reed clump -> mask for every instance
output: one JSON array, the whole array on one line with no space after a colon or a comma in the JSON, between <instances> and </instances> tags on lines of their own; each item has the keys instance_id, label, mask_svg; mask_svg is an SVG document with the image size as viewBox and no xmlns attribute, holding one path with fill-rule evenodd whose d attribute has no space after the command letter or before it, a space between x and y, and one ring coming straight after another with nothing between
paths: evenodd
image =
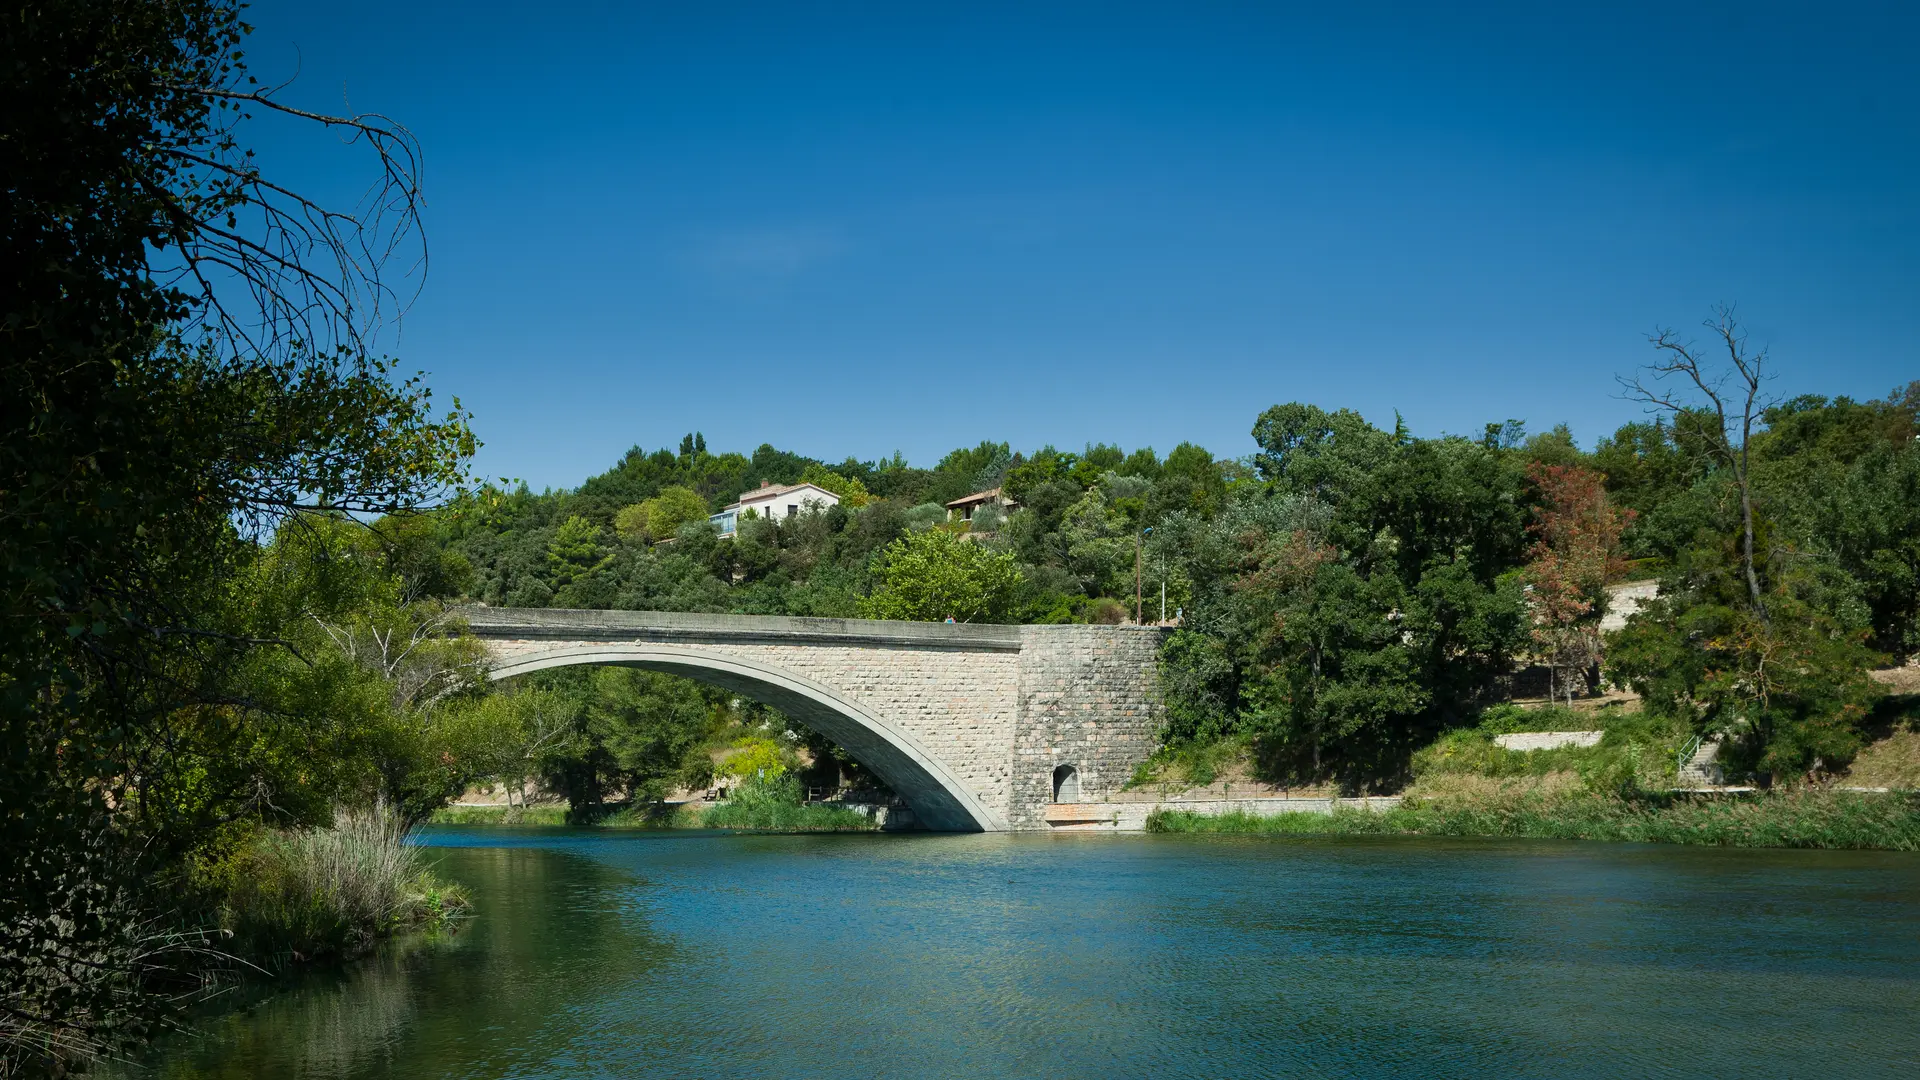
<instances>
[{"instance_id":1,"label":"reed clump","mask_svg":"<svg viewBox=\"0 0 1920 1080\"><path fill-rule=\"evenodd\" d=\"M260 831L209 875L223 897L218 919L232 934L235 954L266 967L324 957L348 957L364 951L377 939L405 929L444 927L468 911L471 899L463 886L438 879L418 847L408 842L407 829L392 815L378 810L341 812L329 828Z\"/></svg>"}]
</instances>

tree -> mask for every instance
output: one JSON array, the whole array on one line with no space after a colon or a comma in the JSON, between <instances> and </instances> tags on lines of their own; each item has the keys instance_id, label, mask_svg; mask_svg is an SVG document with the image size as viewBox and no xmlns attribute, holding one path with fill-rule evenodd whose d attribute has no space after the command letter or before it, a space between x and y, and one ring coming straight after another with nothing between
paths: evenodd
<instances>
[{"instance_id":1,"label":"tree","mask_svg":"<svg viewBox=\"0 0 1920 1080\"><path fill-rule=\"evenodd\" d=\"M1727 469L1738 496L1742 532L1741 565L1747 588L1749 606L1763 620L1767 617L1755 557L1755 514L1750 455L1755 426L1771 403L1762 396L1767 358L1764 351L1752 352L1730 306L1721 306L1705 323L1726 353L1725 362L1717 362L1670 330L1659 330L1648 339L1664 356L1637 378L1620 380L1631 398L1674 416L1677 434L1697 439L1711 456ZM1683 396L1688 385L1708 402L1704 410ZM1663 384L1672 379L1680 379L1678 392ZM1730 428L1738 428L1737 440Z\"/></svg>"},{"instance_id":2,"label":"tree","mask_svg":"<svg viewBox=\"0 0 1920 1080\"><path fill-rule=\"evenodd\" d=\"M716 725L716 716L730 694L677 677L621 668L593 667L540 673L514 692L529 698L527 708L543 725L561 725L557 733L550 726L540 747L530 749L548 788L565 794L575 818L592 821L609 801L621 797L640 802L657 801L674 788L703 785L710 778L712 765L703 748ZM529 726L523 737L534 738L539 728Z\"/></svg>"},{"instance_id":3,"label":"tree","mask_svg":"<svg viewBox=\"0 0 1920 1080\"><path fill-rule=\"evenodd\" d=\"M611 559L602 542L601 531L585 518L571 515L561 524L547 544L547 562L556 590L571 584L605 567Z\"/></svg>"},{"instance_id":4,"label":"tree","mask_svg":"<svg viewBox=\"0 0 1920 1080\"><path fill-rule=\"evenodd\" d=\"M1730 308L1720 308L1707 323L1725 356L1717 361L1663 330L1651 339L1664 355L1641 379L1626 382L1630 395L1672 415L1672 438L1682 454L1704 462L1709 469L1687 493L1647 515L1657 523L1677 506L1693 504L1671 546L1672 569L1661 580L1659 601L1636 614L1610 644L1608 664L1616 680L1633 686L1653 709L1699 732L1730 737L1729 757L1763 771L1787 775L1842 764L1859 744L1859 725L1875 692L1865 672L1877 659L1865 642L1878 623L1899 640L1865 582L1893 570L1883 581L1897 580L1903 562L1897 545L1873 539L1885 562L1866 557L1852 526L1877 519L1865 534L1885 538L1884 526L1905 516L1896 507L1910 500L1896 474L1879 473L1871 494L1853 484L1853 467L1892 462L1891 446L1911 439L1911 418L1804 399L1778 406L1763 398L1767 357L1750 351ZM1656 384L1667 378L1679 383L1676 391Z\"/></svg>"},{"instance_id":5,"label":"tree","mask_svg":"<svg viewBox=\"0 0 1920 1080\"><path fill-rule=\"evenodd\" d=\"M1863 745L1860 730L1880 690L1866 674L1875 656L1862 645L1862 632L1849 630L1788 592L1771 595L1767 619L1743 604L1673 581L1673 590L1637 612L1609 642L1607 662L1610 677L1642 694L1650 711L1678 719L1696 732L1730 737L1731 744L1722 758L1782 777L1843 767Z\"/></svg>"},{"instance_id":6,"label":"tree","mask_svg":"<svg viewBox=\"0 0 1920 1080\"><path fill-rule=\"evenodd\" d=\"M1530 584L1534 642L1545 649L1553 680L1571 704L1577 677L1600 660L1599 619L1604 613L1605 587L1619 564L1617 555L1620 538L1633 514L1616 512L1609 503L1602 475L1575 465L1548 465L1534 462L1527 473L1540 498L1530 530L1534 537L1525 574Z\"/></svg>"},{"instance_id":7,"label":"tree","mask_svg":"<svg viewBox=\"0 0 1920 1080\"><path fill-rule=\"evenodd\" d=\"M840 497L841 504L851 509L863 507L873 498L860 478L847 476L818 464L811 464L803 471L800 478L801 483L811 483Z\"/></svg>"},{"instance_id":8,"label":"tree","mask_svg":"<svg viewBox=\"0 0 1920 1080\"><path fill-rule=\"evenodd\" d=\"M1014 557L941 529L930 529L906 535L890 544L874 559L871 570L881 584L861 605L861 614L867 618L926 621L1007 622L1015 613L1023 577Z\"/></svg>"},{"instance_id":9,"label":"tree","mask_svg":"<svg viewBox=\"0 0 1920 1080\"><path fill-rule=\"evenodd\" d=\"M1163 685L1169 695L1169 734L1234 731L1254 736L1262 769L1273 778L1335 779L1357 788L1403 779L1411 752L1443 728L1466 722L1486 700L1526 639L1526 606L1514 570L1524 543L1521 470L1511 450L1458 438L1424 439L1378 430L1354 413L1294 403L1268 409L1254 426L1261 482L1240 485L1216 520L1176 512L1157 525L1152 555L1172 561L1171 592L1185 594L1186 625L1163 654ZM1205 714L1224 705L1228 715L1208 723Z\"/></svg>"},{"instance_id":10,"label":"tree","mask_svg":"<svg viewBox=\"0 0 1920 1080\"><path fill-rule=\"evenodd\" d=\"M416 245L417 148L407 131L377 116L328 116L289 107L249 77L239 45L249 30L228 0L48 0L9 17L0 95L33 104L0 117L0 170L8 179L0 319L0 491L7 493L0 528L0 789L7 793L0 835L0 975L8 1019L0 1024L0 1069L23 1061L43 1070L141 1033L163 1000L143 992L158 959L141 951L139 936L179 898L163 881L238 814L269 813L254 776L236 768L203 778L193 805L145 796L184 779L181 731L214 724L235 737L262 711L240 680L283 645L262 634L233 583L263 537L340 511L375 516L431 503L462 483L474 443L461 410L438 415L423 384L377 353L377 330L403 300L384 266ZM239 135L257 111L310 124L370 153L376 182L356 211L333 211L263 175Z\"/></svg>"},{"instance_id":11,"label":"tree","mask_svg":"<svg viewBox=\"0 0 1920 1080\"><path fill-rule=\"evenodd\" d=\"M708 503L691 489L680 485L674 485L663 489L660 494L648 501L647 531L651 537L661 540L673 538L685 523L705 520L711 513Z\"/></svg>"}]
</instances>

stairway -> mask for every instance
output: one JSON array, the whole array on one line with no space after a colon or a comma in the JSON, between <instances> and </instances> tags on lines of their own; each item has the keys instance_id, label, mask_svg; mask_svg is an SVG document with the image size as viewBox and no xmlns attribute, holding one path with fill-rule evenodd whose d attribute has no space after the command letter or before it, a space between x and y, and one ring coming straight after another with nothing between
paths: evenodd
<instances>
[{"instance_id":1,"label":"stairway","mask_svg":"<svg viewBox=\"0 0 1920 1080\"><path fill-rule=\"evenodd\" d=\"M1675 784L1676 789L1687 789L1724 786L1724 771L1717 761L1721 745L1719 737L1697 739L1689 743L1690 751L1683 750Z\"/></svg>"}]
</instances>

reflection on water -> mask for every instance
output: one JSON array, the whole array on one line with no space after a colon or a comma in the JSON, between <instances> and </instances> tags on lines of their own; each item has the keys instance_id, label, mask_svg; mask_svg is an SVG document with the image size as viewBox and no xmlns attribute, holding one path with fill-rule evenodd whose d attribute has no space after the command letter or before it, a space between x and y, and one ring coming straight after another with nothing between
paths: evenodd
<instances>
[{"instance_id":1,"label":"reflection on water","mask_svg":"<svg viewBox=\"0 0 1920 1080\"><path fill-rule=\"evenodd\" d=\"M592 831L447 829L433 833L445 873L472 886L482 915L452 941L414 943L209 1021L155 1054L160 1076L1114 1077L1119 1076L1920 1076L1920 859L1904 855L1727 851L1615 845L1453 841L971 836L737 837Z\"/></svg>"},{"instance_id":2,"label":"reflection on water","mask_svg":"<svg viewBox=\"0 0 1920 1080\"><path fill-rule=\"evenodd\" d=\"M528 1047L570 1039L579 1028L577 1012L555 1004L620 991L671 955L670 947L646 930L644 917L624 899L637 883L627 872L589 860L526 848L473 848L437 853L443 875L468 884L485 905L488 917L470 921L458 934L406 939L342 970L309 974L237 1011L226 1011L168 1046L157 1074L164 1077L346 1077L438 1074L505 1075L519 1069Z\"/></svg>"}]
</instances>

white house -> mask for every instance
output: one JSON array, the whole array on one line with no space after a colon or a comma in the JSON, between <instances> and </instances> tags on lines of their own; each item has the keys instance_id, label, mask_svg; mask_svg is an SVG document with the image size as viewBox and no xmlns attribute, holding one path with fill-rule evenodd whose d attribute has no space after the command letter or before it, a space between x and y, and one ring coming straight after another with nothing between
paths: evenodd
<instances>
[{"instance_id":1,"label":"white house","mask_svg":"<svg viewBox=\"0 0 1920 1080\"><path fill-rule=\"evenodd\" d=\"M748 510L763 518L785 519L798 516L804 509L824 509L838 504L840 500L837 495L812 483L779 486L766 481L761 487L745 494L736 502L709 518L722 537L733 536L737 531L739 520Z\"/></svg>"}]
</instances>

